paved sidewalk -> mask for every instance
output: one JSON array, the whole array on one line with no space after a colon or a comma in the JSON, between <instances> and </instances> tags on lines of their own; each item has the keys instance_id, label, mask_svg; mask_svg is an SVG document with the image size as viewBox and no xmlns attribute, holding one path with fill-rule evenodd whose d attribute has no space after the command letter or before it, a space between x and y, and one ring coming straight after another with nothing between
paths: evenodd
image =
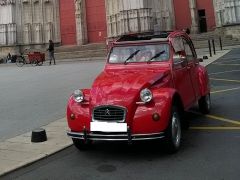
<instances>
[{"instance_id":1,"label":"paved sidewalk","mask_svg":"<svg viewBox=\"0 0 240 180\"><path fill-rule=\"evenodd\" d=\"M21 135L4 141L5 142L0 142L0 176L27 165L46 157L72 145L71 139L67 137L66 132L68 126L65 118L63 118L49 124L49 125L41 127L46 130L48 141L41 143L31 143L31 132L26 133ZM222 52L218 51L217 54L207 60L204 60L203 65L206 66L224 55L231 50L223 50ZM205 50L198 50L198 57L202 57L202 56L207 54Z\"/></svg>"},{"instance_id":2,"label":"paved sidewalk","mask_svg":"<svg viewBox=\"0 0 240 180\"><path fill-rule=\"evenodd\" d=\"M40 143L31 143L31 132L26 133L16 137L8 139L3 142L0 142L0 176L19 168L36 161L46 157L59 151L73 144L72 143L71 139L67 137L66 133L67 127L67 121L63 118L49 124L49 125L41 127L46 130L47 136L47 141Z\"/></svg>"},{"instance_id":3,"label":"paved sidewalk","mask_svg":"<svg viewBox=\"0 0 240 180\"><path fill-rule=\"evenodd\" d=\"M212 56L211 58L208 54L208 51L204 50L197 50L198 59L199 58L204 58L202 57L207 55L208 57L208 59L204 59L203 62L200 63L201 65L206 66L211 63L215 61L224 55L231 51L232 50L226 49L228 50L216 51L216 55L212 55Z\"/></svg>"}]
</instances>

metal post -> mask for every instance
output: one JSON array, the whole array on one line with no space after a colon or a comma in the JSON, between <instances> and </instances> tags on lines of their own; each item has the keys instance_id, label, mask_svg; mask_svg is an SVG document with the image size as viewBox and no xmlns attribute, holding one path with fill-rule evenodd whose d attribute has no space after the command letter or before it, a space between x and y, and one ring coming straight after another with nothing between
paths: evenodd
<instances>
[{"instance_id":1,"label":"metal post","mask_svg":"<svg viewBox=\"0 0 240 180\"><path fill-rule=\"evenodd\" d=\"M214 55L216 55L215 43L214 39L212 39L212 43Z\"/></svg>"},{"instance_id":2,"label":"metal post","mask_svg":"<svg viewBox=\"0 0 240 180\"><path fill-rule=\"evenodd\" d=\"M220 49L222 50L223 49L222 45L222 41L221 37L219 37Z\"/></svg>"},{"instance_id":3,"label":"metal post","mask_svg":"<svg viewBox=\"0 0 240 180\"><path fill-rule=\"evenodd\" d=\"M212 57L211 44L210 40L208 40L208 45L209 49L210 57Z\"/></svg>"}]
</instances>

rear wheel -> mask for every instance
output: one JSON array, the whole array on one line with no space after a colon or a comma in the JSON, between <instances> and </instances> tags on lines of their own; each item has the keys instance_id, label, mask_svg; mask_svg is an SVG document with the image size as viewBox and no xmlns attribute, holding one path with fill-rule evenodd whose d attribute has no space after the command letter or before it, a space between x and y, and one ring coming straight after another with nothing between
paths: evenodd
<instances>
[{"instance_id":1,"label":"rear wheel","mask_svg":"<svg viewBox=\"0 0 240 180\"><path fill-rule=\"evenodd\" d=\"M17 57L16 61L16 65L19 67L22 67L25 63L24 59L21 57Z\"/></svg>"},{"instance_id":2,"label":"rear wheel","mask_svg":"<svg viewBox=\"0 0 240 180\"><path fill-rule=\"evenodd\" d=\"M174 153L178 151L180 148L182 137L181 123L179 111L177 106L173 106L170 118L168 127L166 131L166 137L165 139L167 151L170 153Z\"/></svg>"},{"instance_id":3,"label":"rear wheel","mask_svg":"<svg viewBox=\"0 0 240 180\"><path fill-rule=\"evenodd\" d=\"M29 63L33 66L36 66L37 65L36 60L33 60Z\"/></svg>"},{"instance_id":4,"label":"rear wheel","mask_svg":"<svg viewBox=\"0 0 240 180\"><path fill-rule=\"evenodd\" d=\"M198 103L200 112L202 112L204 114L208 114L210 112L211 106L211 101L210 94L205 95L207 96L203 96L199 99Z\"/></svg>"},{"instance_id":5,"label":"rear wheel","mask_svg":"<svg viewBox=\"0 0 240 180\"><path fill-rule=\"evenodd\" d=\"M44 63L43 62L42 60L37 60L37 65L40 66Z\"/></svg>"},{"instance_id":6,"label":"rear wheel","mask_svg":"<svg viewBox=\"0 0 240 180\"><path fill-rule=\"evenodd\" d=\"M76 148L81 151L87 150L90 149L92 142L88 140L87 142L81 139L72 138L73 143Z\"/></svg>"}]
</instances>

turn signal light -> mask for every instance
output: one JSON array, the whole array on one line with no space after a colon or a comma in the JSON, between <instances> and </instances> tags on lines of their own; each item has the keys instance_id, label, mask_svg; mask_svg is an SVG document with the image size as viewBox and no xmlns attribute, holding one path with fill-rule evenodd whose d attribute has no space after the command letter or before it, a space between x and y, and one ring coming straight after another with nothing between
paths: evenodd
<instances>
[{"instance_id":1,"label":"turn signal light","mask_svg":"<svg viewBox=\"0 0 240 180\"><path fill-rule=\"evenodd\" d=\"M70 119L73 120L75 119L75 115L72 113L71 112Z\"/></svg>"},{"instance_id":2,"label":"turn signal light","mask_svg":"<svg viewBox=\"0 0 240 180\"><path fill-rule=\"evenodd\" d=\"M157 113L155 113L152 115L152 119L155 121L159 121L160 119L160 115Z\"/></svg>"}]
</instances>

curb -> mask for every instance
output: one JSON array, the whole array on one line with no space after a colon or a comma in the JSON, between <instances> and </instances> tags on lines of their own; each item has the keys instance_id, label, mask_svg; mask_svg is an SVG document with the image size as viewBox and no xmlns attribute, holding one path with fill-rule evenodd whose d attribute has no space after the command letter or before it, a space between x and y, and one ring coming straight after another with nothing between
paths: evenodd
<instances>
[{"instance_id":1,"label":"curb","mask_svg":"<svg viewBox=\"0 0 240 180\"><path fill-rule=\"evenodd\" d=\"M51 123L46 126L41 127L46 130L48 140L44 142L40 143L31 143L31 132L26 133L6 140L0 143L0 177L20 168L26 166L35 162L41 159L45 158L62 150L72 145L71 139L66 135L67 127L67 122L65 118L62 118Z\"/></svg>"}]
</instances>

